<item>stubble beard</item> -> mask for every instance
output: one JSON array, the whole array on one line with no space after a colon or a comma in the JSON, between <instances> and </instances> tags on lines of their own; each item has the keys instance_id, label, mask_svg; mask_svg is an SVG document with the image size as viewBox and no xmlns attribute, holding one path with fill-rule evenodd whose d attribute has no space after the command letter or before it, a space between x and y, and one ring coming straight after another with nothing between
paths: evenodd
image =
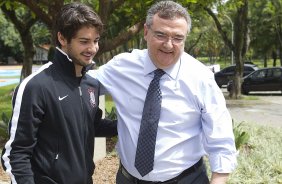
<instances>
[{"instance_id":1,"label":"stubble beard","mask_svg":"<svg viewBox=\"0 0 282 184\"><path fill-rule=\"evenodd\" d=\"M89 60L87 63L78 58L78 56L82 55L79 53L77 56L73 55L73 51L72 47L68 47L67 49L69 54L68 54L73 63L79 66L85 67L89 65L93 59L93 56L90 62Z\"/></svg>"}]
</instances>

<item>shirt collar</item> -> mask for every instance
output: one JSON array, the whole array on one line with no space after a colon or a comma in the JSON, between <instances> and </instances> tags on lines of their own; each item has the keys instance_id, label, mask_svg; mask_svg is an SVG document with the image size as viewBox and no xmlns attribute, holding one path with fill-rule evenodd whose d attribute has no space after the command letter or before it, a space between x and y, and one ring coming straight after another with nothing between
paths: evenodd
<instances>
[{"instance_id":1,"label":"shirt collar","mask_svg":"<svg viewBox=\"0 0 282 184\"><path fill-rule=\"evenodd\" d=\"M144 63L144 76L151 74L153 71L157 69L155 65L153 63L149 56L148 49L147 52ZM172 66L171 67L164 70L168 76L174 80L176 80L178 73L181 62L181 56L178 62L177 62Z\"/></svg>"}]
</instances>

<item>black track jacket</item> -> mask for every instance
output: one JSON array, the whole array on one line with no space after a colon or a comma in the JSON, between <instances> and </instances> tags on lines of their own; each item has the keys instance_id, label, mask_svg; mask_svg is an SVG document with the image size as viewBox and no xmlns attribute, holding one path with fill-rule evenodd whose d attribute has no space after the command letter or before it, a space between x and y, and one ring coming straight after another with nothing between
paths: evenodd
<instances>
[{"instance_id":1,"label":"black track jacket","mask_svg":"<svg viewBox=\"0 0 282 184\"><path fill-rule=\"evenodd\" d=\"M94 149L94 136L112 136L117 134L116 123L108 120L100 120L102 115L101 111L98 107L99 99L99 82L85 73L80 80L75 75L75 69L73 63L69 60L67 55L56 49L54 62L49 62L25 79L21 83L16 89L13 98L13 112L9 127L9 139L2 153L2 165L11 178L12 184L91 184L94 167L93 159Z\"/></svg>"}]
</instances>

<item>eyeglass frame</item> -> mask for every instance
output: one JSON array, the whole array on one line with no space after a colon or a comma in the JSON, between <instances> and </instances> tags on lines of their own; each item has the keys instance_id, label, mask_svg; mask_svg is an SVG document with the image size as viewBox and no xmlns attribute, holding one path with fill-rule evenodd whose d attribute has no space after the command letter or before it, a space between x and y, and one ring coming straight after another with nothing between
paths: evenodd
<instances>
[{"instance_id":1,"label":"eyeglass frame","mask_svg":"<svg viewBox=\"0 0 282 184\"><path fill-rule=\"evenodd\" d=\"M186 38L186 35L179 35L179 38L176 34L176 36L170 36L165 33L161 32L162 31L157 31L151 28L151 26L148 26L148 30L149 29L153 32L153 36L158 40L162 42L168 42L170 40L172 44L176 45L184 43Z\"/></svg>"}]
</instances>

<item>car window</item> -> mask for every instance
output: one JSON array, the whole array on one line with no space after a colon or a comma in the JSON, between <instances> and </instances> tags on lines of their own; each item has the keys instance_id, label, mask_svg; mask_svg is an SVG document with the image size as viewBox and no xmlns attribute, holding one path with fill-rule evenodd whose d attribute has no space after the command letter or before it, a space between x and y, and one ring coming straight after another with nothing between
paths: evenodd
<instances>
[{"instance_id":1,"label":"car window","mask_svg":"<svg viewBox=\"0 0 282 184\"><path fill-rule=\"evenodd\" d=\"M260 70L262 71L255 72L252 76L252 78L255 78L260 79L265 78L267 70Z\"/></svg>"},{"instance_id":2,"label":"car window","mask_svg":"<svg viewBox=\"0 0 282 184\"><path fill-rule=\"evenodd\" d=\"M250 67L245 67L245 69L243 70L248 71L254 71L254 68Z\"/></svg>"},{"instance_id":3,"label":"car window","mask_svg":"<svg viewBox=\"0 0 282 184\"><path fill-rule=\"evenodd\" d=\"M272 78L273 74L272 70L273 71L272 69L268 69L266 73L266 77L268 78Z\"/></svg>"},{"instance_id":4,"label":"car window","mask_svg":"<svg viewBox=\"0 0 282 184\"><path fill-rule=\"evenodd\" d=\"M228 67L223 70L224 73L234 72L235 68L235 66L230 66L232 67Z\"/></svg>"},{"instance_id":5,"label":"car window","mask_svg":"<svg viewBox=\"0 0 282 184\"><path fill-rule=\"evenodd\" d=\"M273 69L273 77L276 78L280 78L282 74L282 73L281 69L277 68L275 69Z\"/></svg>"}]
</instances>

